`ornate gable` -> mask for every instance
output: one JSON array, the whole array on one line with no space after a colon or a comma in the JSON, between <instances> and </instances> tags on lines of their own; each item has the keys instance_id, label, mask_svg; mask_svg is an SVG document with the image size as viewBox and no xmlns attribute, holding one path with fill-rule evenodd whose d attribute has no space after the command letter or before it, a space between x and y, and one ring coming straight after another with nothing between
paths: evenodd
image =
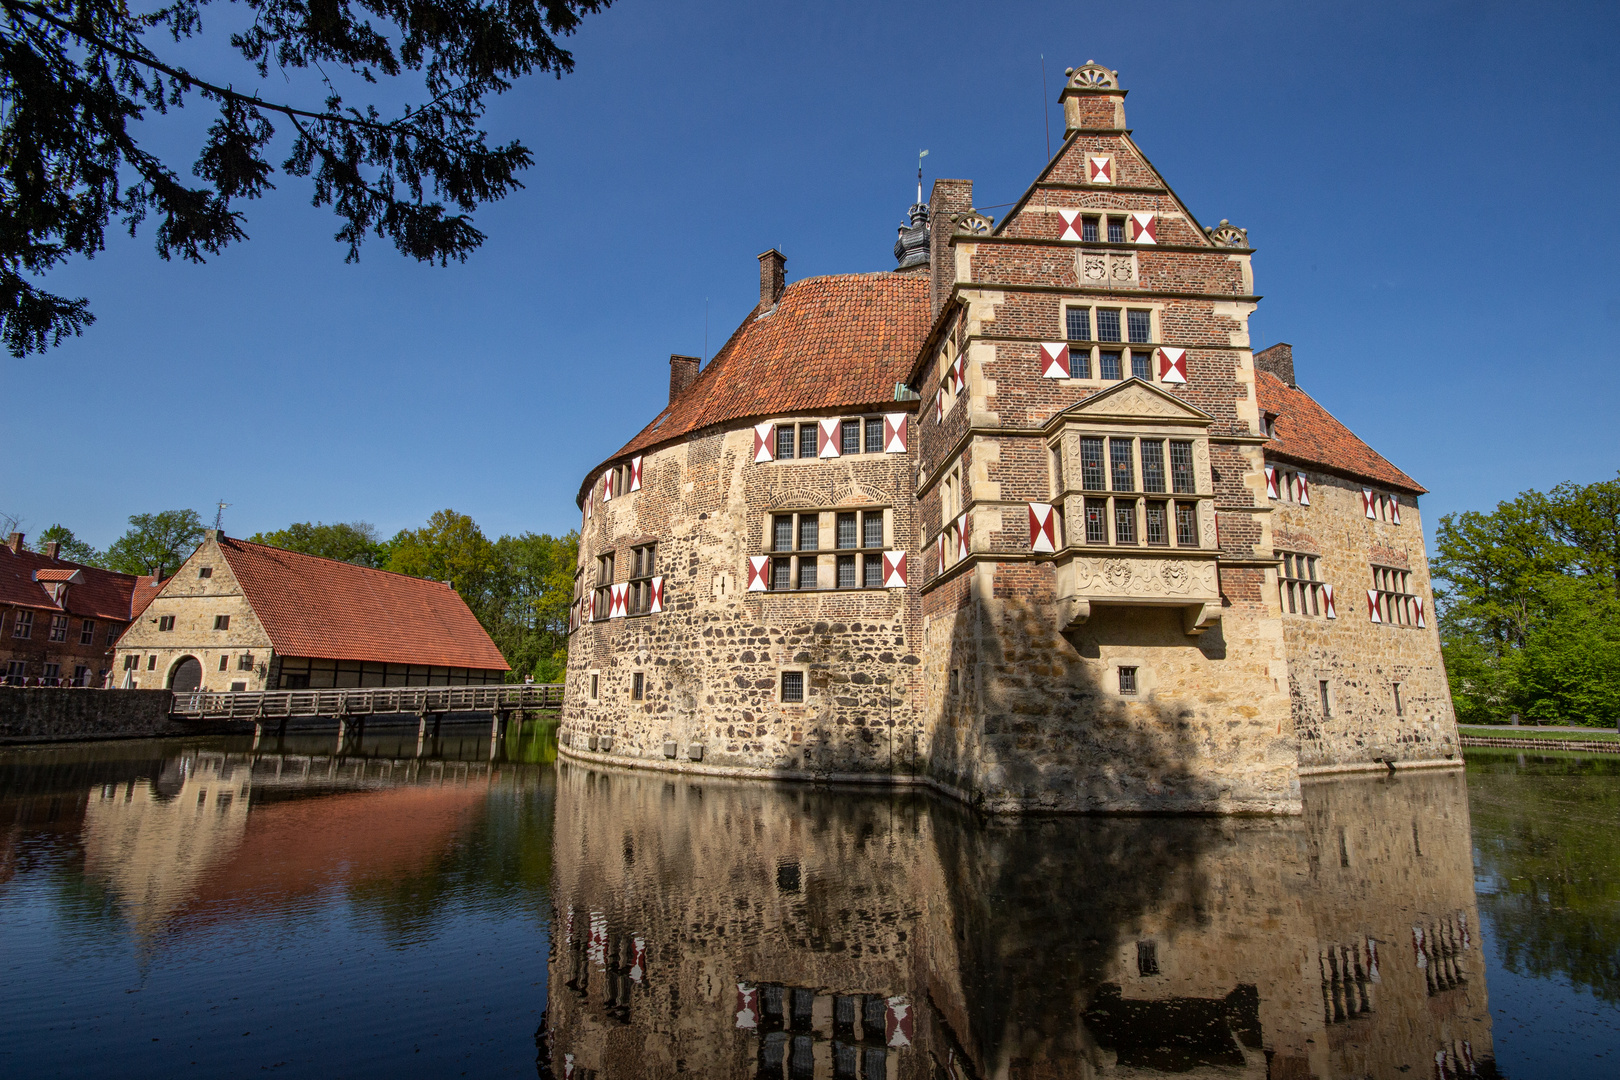
<instances>
[{"instance_id":1,"label":"ornate gable","mask_svg":"<svg viewBox=\"0 0 1620 1080\"><path fill-rule=\"evenodd\" d=\"M1115 386L1086 398L1053 418L1052 425L1068 421L1094 421L1139 424L1143 422L1178 424L1207 428L1214 420L1209 414L1189 404L1165 390L1136 378L1131 378Z\"/></svg>"}]
</instances>

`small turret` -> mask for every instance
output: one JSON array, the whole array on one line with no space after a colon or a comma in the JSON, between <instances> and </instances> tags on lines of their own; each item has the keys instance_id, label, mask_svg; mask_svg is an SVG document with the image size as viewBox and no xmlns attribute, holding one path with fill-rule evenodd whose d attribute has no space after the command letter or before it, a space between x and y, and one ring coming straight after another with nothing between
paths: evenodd
<instances>
[{"instance_id":1,"label":"small turret","mask_svg":"<svg viewBox=\"0 0 1620 1080\"><path fill-rule=\"evenodd\" d=\"M899 226L897 242L894 247L894 254L898 264L897 270L928 269L930 261L930 247L931 237L928 206L919 202L911 206L909 212L910 225Z\"/></svg>"}]
</instances>

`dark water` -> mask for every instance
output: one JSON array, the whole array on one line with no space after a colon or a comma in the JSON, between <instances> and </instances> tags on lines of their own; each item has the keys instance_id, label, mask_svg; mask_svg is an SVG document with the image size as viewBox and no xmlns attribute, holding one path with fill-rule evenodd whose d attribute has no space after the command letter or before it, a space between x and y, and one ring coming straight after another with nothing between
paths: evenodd
<instances>
[{"instance_id":1,"label":"dark water","mask_svg":"<svg viewBox=\"0 0 1620 1080\"><path fill-rule=\"evenodd\" d=\"M1619 1075L1620 762L1480 753L1460 772L1309 784L1301 820L1063 819L979 822L947 802L911 795L696 781L557 765L547 732L528 728L492 746L485 727L439 741L374 733L336 753L335 739L161 741L0 751L0 1076L447 1076L897 1078L1184 1076L1277 1078Z\"/></svg>"}]
</instances>

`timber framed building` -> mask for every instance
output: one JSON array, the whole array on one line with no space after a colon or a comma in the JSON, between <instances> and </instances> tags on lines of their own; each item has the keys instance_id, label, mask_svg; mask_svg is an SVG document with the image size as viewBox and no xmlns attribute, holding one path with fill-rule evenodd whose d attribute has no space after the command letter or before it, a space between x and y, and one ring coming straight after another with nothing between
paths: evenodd
<instances>
[{"instance_id":1,"label":"timber framed building","mask_svg":"<svg viewBox=\"0 0 1620 1080\"><path fill-rule=\"evenodd\" d=\"M1424 489L1357 438L1296 384L1288 345L1252 352L1247 322L1257 305L1247 233L1225 222L1203 228L1141 152L1127 127L1117 73L1088 62L1061 91L1067 131L1061 149L999 224L973 208L971 182L941 179L899 232L895 272L812 277L787 286L780 252L761 254L760 302L709 364L672 356L669 407L585 479L561 753L587 759L724 774L927 783L989 810L1299 812L1302 773L1460 762L1436 630L1417 502Z\"/></svg>"},{"instance_id":2,"label":"timber framed building","mask_svg":"<svg viewBox=\"0 0 1620 1080\"><path fill-rule=\"evenodd\" d=\"M251 543L208 529L205 540L151 600L143 614L117 642L115 679L118 687L216 691L298 690L324 688L487 684L504 682L508 664L458 593L449 584Z\"/></svg>"}]
</instances>

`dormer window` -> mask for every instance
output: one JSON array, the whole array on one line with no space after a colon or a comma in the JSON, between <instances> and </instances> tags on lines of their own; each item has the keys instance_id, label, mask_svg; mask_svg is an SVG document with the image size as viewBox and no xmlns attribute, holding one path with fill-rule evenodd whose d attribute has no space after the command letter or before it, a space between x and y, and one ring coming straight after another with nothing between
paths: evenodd
<instances>
[{"instance_id":1,"label":"dormer window","mask_svg":"<svg viewBox=\"0 0 1620 1080\"><path fill-rule=\"evenodd\" d=\"M1278 418L1278 414L1271 412L1267 412L1262 415L1262 428L1263 432L1267 438L1276 438L1276 422Z\"/></svg>"}]
</instances>

